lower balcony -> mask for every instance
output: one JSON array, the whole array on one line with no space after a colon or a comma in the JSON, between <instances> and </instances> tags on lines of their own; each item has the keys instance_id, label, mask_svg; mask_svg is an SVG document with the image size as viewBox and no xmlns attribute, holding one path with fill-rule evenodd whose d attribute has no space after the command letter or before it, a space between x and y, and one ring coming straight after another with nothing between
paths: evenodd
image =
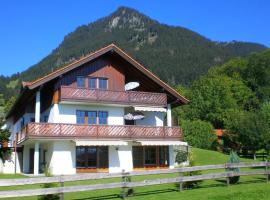
<instances>
[{"instance_id":1,"label":"lower balcony","mask_svg":"<svg viewBox=\"0 0 270 200\"><path fill-rule=\"evenodd\" d=\"M153 126L119 125L87 125L73 124L51 123L29 123L19 132L17 134L17 143L20 143L27 139L51 139L55 138L66 139L81 139L79 138L87 139L100 140L104 139L125 140L135 140L139 139L152 140L174 140L178 141L182 139L182 132L180 127L157 127Z\"/></svg>"}]
</instances>

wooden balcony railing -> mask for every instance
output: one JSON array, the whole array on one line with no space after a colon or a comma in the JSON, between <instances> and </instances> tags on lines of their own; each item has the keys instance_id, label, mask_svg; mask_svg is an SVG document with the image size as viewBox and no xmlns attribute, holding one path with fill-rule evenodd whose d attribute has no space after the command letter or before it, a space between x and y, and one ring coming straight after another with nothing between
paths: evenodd
<instances>
[{"instance_id":1,"label":"wooden balcony railing","mask_svg":"<svg viewBox=\"0 0 270 200\"><path fill-rule=\"evenodd\" d=\"M78 88L66 86L61 86L60 93L60 99L64 101L69 101L71 100L93 102L100 102L120 104L139 105L150 105L161 106L165 107L167 104L167 97L165 93L153 93L149 92L129 91L120 91L100 90L94 89Z\"/></svg>"},{"instance_id":2,"label":"wooden balcony railing","mask_svg":"<svg viewBox=\"0 0 270 200\"><path fill-rule=\"evenodd\" d=\"M182 133L180 127L162 127L144 126L122 125L85 125L73 124L51 123L29 123L17 134L18 142L19 143L29 138L69 138L74 139L74 138L97 139L120 139L129 140L144 139L148 140L150 139L173 140L178 140L182 139Z\"/></svg>"}]
</instances>

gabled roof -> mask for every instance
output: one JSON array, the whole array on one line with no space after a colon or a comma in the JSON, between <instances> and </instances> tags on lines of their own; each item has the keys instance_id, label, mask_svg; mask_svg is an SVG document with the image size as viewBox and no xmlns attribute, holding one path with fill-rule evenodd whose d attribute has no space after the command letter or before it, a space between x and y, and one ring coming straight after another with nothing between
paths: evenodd
<instances>
[{"instance_id":1,"label":"gabled roof","mask_svg":"<svg viewBox=\"0 0 270 200\"><path fill-rule=\"evenodd\" d=\"M23 87L27 87L32 90L55 78L56 78L76 68L96 58L108 52L113 51L115 52L144 74L166 90L178 99L184 104L188 103L190 101L181 95L175 90L167 84L160 79L155 75L139 63L126 53L114 44L111 44L107 46L78 60L71 63L51 73L32 82L23 82Z\"/></svg>"},{"instance_id":2,"label":"gabled roof","mask_svg":"<svg viewBox=\"0 0 270 200\"><path fill-rule=\"evenodd\" d=\"M166 91L174 97L183 104L186 104L190 101L180 94L174 89L164 82L151 72L118 47L113 44L111 44L107 46L96 51L92 53L63 67L58 69L53 72L34 81L30 82L22 82L22 93L26 90L34 90L48 82L58 77L63 75L68 72L101 56L109 52L115 52L134 67L144 74L146 76L159 85ZM16 102L18 102L20 98L24 94L20 94ZM10 111L7 116L10 116Z\"/></svg>"}]
</instances>

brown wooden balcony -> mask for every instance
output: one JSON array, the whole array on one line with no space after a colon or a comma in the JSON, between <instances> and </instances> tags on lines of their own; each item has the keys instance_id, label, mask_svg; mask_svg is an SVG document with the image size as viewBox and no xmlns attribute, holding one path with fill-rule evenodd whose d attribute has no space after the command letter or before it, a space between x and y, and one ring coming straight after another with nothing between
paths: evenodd
<instances>
[{"instance_id":1,"label":"brown wooden balcony","mask_svg":"<svg viewBox=\"0 0 270 200\"><path fill-rule=\"evenodd\" d=\"M118 91L102 90L82 88L78 88L66 86L61 86L60 93L60 100L63 101L72 101L93 102L97 103L95 102L110 103L116 104L139 105L145 105L160 106L165 107L167 104L167 97L165 93L153 93L149 92L129 91Z\"/></svg>"},{"instance_id":2,"label":"brown wooden balcony","mask_svg":"<svg viewBox=\"0 0 270 200\"><path fill-rule=\"evenodd\" d=\"M51 123L28 123L17 135L17 139L18 143L30 138L51 139L55 138L68 139L73 139L80 138L98 140L106 139L123 140L135 140L140 139L151 140L149 139L158 140L182 140L182 132L180 127L164 127L144 126L122 125L85 125L73 124Z\"/></svg>"}]
</instances>

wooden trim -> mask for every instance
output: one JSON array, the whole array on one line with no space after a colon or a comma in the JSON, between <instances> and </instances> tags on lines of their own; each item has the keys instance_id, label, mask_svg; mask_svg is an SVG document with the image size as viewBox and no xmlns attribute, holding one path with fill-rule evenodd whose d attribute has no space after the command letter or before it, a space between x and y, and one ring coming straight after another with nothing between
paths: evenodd
<instances>
[{"instance_id":1,"label":"wooden trim","mask_svg":"<svg viewBox=\"0 0 270 200\"><path fill-rule=\"evenodd\" d=\"M108 168L76 168L76 173L93 173L102 172L106 173L110 171L109 170Z\"/></svg>"},{"instance_id":2,"label":"wooden trim","mask_svg":"<svg viewBox=\"0 0 270 200\"><path fill-rule=\"evenodd\" d=\"M54 91L52 100L52 104L58 104L60 99L60 93L59 89L58 89Z\"/></svg>"}]
</instances>

